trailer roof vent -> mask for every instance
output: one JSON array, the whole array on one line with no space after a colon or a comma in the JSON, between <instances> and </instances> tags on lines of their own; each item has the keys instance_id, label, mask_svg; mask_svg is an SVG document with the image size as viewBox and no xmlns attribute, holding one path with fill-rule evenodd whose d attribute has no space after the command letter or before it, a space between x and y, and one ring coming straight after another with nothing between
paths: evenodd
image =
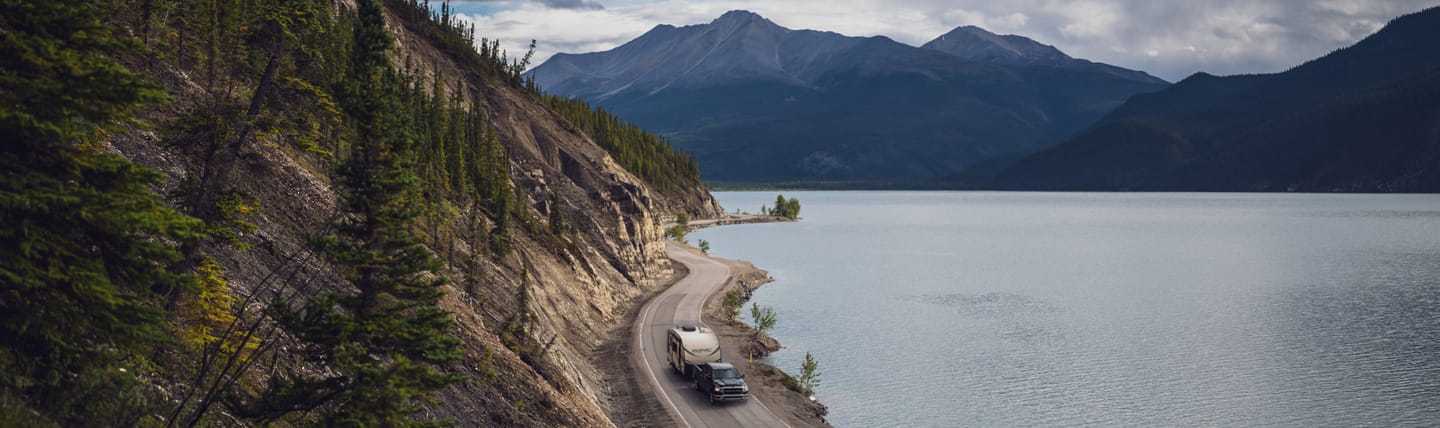
<instances>
[{"instance_id":1,"label":"trailer roof vent","mask_svg":"<svg viewBox=\"0 0 1440 428\"><path fill-rule=\"evenodd\" d=\"M694 325L683 325L682 327L681 325L681 330L687 332L694 332L698 330L698 327Z\"/></svg>"}]
</instances>

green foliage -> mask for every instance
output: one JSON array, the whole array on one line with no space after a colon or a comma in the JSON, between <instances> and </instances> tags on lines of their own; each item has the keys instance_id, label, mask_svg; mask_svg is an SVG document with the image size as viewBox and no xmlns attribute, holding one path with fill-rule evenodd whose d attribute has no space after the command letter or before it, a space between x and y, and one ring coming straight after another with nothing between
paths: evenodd
<instances>
[{"instance_id":1,"label":"green foliage","mask_svg":"<svg viewBox=\"0 0 1440 428\"><path fill-rule=\"evenodd\" d=\"M753 302L750 313L753 327L759 334L766 334L775 327L778 321L778 315L772 306L761 306Z\"/></svg>"},{"instance_id":2,"label":"green foliage","mask_svg":"<svg viewBox=\"0 0 1440 428\"><path fill-rule=\"evenodd\" d=\"M447 3L441 3L440 10L433 10L429 1L413 0L386 0L398 12L396 16L416 32L437 44L441 51L461 65L465 70L524 91L536 97L554 113L565 118L609 152L623 168L642 179L661 192L671 192L702 187L698 165L692 157L671 147L664 139L623 120L602 109L594 108L580 100L544 95L531 79L524 78L523 73L529 66L535 45L533 40L529 50L520 58L510 58L499 47L499 41L483 38L477 40L473 25L467 26L453 14ZM494 250L509 250L503 235L495 238ZM421 175L430 184L436 177ZM472 143L461 143L460 147L471 147ZM431 91L438 100L440 91ZM468 111L477 112L473 105ZM422 165L429 164L422 158Z\"/></svg>"},{"instance_id":3,"label":"green foliage","mask_svg":"<svg viewBox=\"0 0 1440 428\"><path fill-rule=\"evenodd\" d=\"M698 241L698 246L700 250L704 253L708 254L710 249L710 243L706 240L702 239Z\"/></svg>"},{"instance_id":4,"label":"green foliage","mask_svg":"<svg viewBox=\"0 0 1440 428\"><path fill-rule=\"evenodd\" d=\"M500 336L503 344L525 362L533 366L539 366L539 360L545 352L545 346L537 341L531 334L531 330L537 319L530 307L532 303L527 279L528 271L522 272L521 284L516 296L516 312L506 319L501 327Z\"/></svg>"},{"instance_id":5,"label":"green foliage","mask_svg":"<svg viewBox=\"0 0 1440 428\"><path fill-rule=\"evenodd\" d=\"M395 15L423 37L436 44L439 50L464 66L468 70L490 79L498 80L516 88L537 92L534 83L523 78L522 74L529 65L535 42L531 42L531 50L521 59L511 59L499 47L499 41L485 38L476 40L474 25L467 26L453 14L447 2L441 2L441 10L432 9L430 0L385 0L389 5L399 12Z\"/></svg>"},{"instance_id":6,"label":"green foliage","mask_svg":"<svg viewBox=\"0 0 1440 428\"><path fill-rule=\"evenodd\" d=\"M741 306L743 305L745 298L741 289L737 288L731 288L724 296L722 304L726 311L727 316L732 319L738 314Z\"/></svg>"},{"instance_id":7,"label":"green foliage","mask_svg":"<svg viewBox=\"0 0 1440 428\"><path fill-rule=\"evenodd\" d=\"M363 1L358 19L344 5L326 1L160 0L109 2L0 0L0 127L0 305L0 394L21 401L0 410L34 409L42 419L68 426L101 423L130 426L153 409L136 372L159 346L185 345L176 355L202 349L204 365L235 356L247 362L264 349L251 334L264 321L252 315L241 321L223 265L199 253L200 242L221 242L245 250L259 201L235 190L233 174L247 149L290 143L304 165L322 168L343 157L335 182L343 189L342 216L321 243L350 285L302 304L278 304L269 314L288 329L309 363L327 367L326 378L278 370L258 397L254 386L230 389L249 364L198 369L190 393L202 403L175 406L175 415L194 410L192 422L201 421L218 395L233 396L231 412L270 422L288 416L321 423L404 424L426 394L455 379L437 370L456 357L449 316L434 306L441 293L434 258L415 235L420 214L433 228L465 217L467 224L453 227L495 258L512 252L511 229L545 230L547 224L527 211L523 190L512 185L509 154L475 93L465 93L466 82L395 67L379 2ZM101 150L113 124L139 125L131 112L166 98L161 90L120 65L122 59L156 75L173 77L194 90L173 108L178 119L158 131L164 141L201 161L178 187L179 205L208 223L180 214L154 194L163 176ZM530 55L514 60L455 19L446 4L438 15L422 1L387 0L392 16L458 60L467 77L499 81L538 97L538 88L521 77ZM603 112L589 112L617 160L652 183L700 183L693 161L632 126L611 129L619 122ZM553 235L571 228L553 195L548 228ZM116 35L116 28L136 34L143 43Z\"/></svg>"},{"instance_id":8,"label":"green foliage","mask_svg":"<svg viewBox=\"0 0 1440 428\"><path fill-rule=\"evenodd\" d=\"M199 284L198 290L180 303L180 321L188 328L182 338L188 343L197 347L203 347L221 340L216 334L237 320L231 309L234 301L228 290L228 279L222 266L211 257L203 257L196 268L197 279Z\"/></svg>"},{"instance_id":9,"label":"green foliage","mask_svg":"<svg viewBox=\"0 0 1440 428\"><path fill-rule=\"evenodd\" d=\"M371 426L399 426L422 425L411 417L428 394L458 380L458 376L444 373L440 367L459 359L458 341L449 335L451 316L436 305L443 294L444 279L433 275L440 263L411 231L420 213L418 183L413 164L416 138L401 107L406 89L403 75L390 69L386 53L393 42L384 27L384 14L377 0L361 1L354 33L356 46L343 102L346 112L353 121L355 140L349 155L336 174L342 191L341 207L345 214L331 225L336 232L321 239L318 245L341 266L350 290L321 293L298 309L280 301L271 308L277 321L307 345L308 355L316 362L324 362L334 373L319 376L291 375L273 377L267 393L250 409L263 420L271 420L292 410L320 409L319 418L324 425Z\"/></svg>"},{"instance_id":10,"label":"green foliage","mask_svg":"<svg viewBox=\"0 0 1440 428\"><path fill-rule=\"evenodd\" d=\"M676 225L667 228L665 233L667 238L673 239L679 242L685 243L688 230L685 226Z\"/></svg>"},{"instance_id":11,"label":"green foliage","mask_svg":"<svg viewBox=\"0 0 1440 428\"><path fill-rule=\"evenodd\" d=\"M95 2L76 0L38 2L5 0L0 2L2 38L0 44L0 102L7 107L0 111L0 127L5 131L7 144L30 148L91 137L97 126L108 122L128 120L130 111L142 104L164 100L163 92L127 69L114 59L116 55L138 52L141 48L134 40L114 35L112 29L101 21L107 14Z\"/></svg>"},{"instance_id":12,"label":"green foliage","mask_svg":"<svg viewBox=\"0 0 1440 428\"><path fill-rule=\"evenodd\" d=\"M159 174L99 149L109 125L134 122L132 112L139 106L164 99L163 93L121 65L114 57L139 52L139 43L117 35L102 21L108 16L102 5L86 1L0 1L0 106L0 200L0 311L0 390L31 401L27 404L65 426L103 420L120 426L136 422L144 408L139 382L122 368L140 363L154 346L174 341L164 327L168 298L195 286L189 277L165 269L181 259L177 246L203 238L202 223L172 210L151 190L163 180Z\"/></svg>"},{"instance_id":13,"label":"green foliage","mask_svg":"<svg viewBox=\"0 0 1440 428\"><path fill-rule=\"evenodd\" d=\"M792 198L788 199L778 194L775 203L775 207L766 212L768 215L782 217L792 220L798 219L800 209L800 204L798 199ZM762 210L766 209L762 206Z\"/></svg>"},{"instance_id":14,"label":"green foliage","mask_svg":"<svg viewBox=\"0 0 1440 428\"><path fill-rule=\"evenodd\" d=\"M609 152L623 168L649 183L659 191L668 193L681 189L699 188L703 186L700 179L698 163L687 153L676 150L663 138L648 132L636 125L624 121L603 109L593 108L582 100L546 95L541 99L549 109L568 120Z\"/></svg>"},{"instance_id":15,"label":"green foliage","mask_svg":"<svg viewBox=\"0 0 1440 428\"><path fill-rule=\"evenodd\" d=\"M208 223L207 232L214 239L229 244L240 250L250 250L251 244L242 240L245 235L252 234L257 231L257 226L248 220L257 213L259 203L258 199L251 198L247 199L237 193L231 193L216 202L215 212L218 214L218 218Z\"/></svg>"},{"instance_id":16,"label":"green foliage","mask_svg":"<svg viewBox=\"0 0 1440 428\"><path fill-rule=\"evenodd\" d=\"M818 363L809 352L807 352L801 366L800 374L796 378L797 383L802 387L805 393L812 394L815 387L820 384L820 374L818 371Z\"/></svg>"}]
</instances>

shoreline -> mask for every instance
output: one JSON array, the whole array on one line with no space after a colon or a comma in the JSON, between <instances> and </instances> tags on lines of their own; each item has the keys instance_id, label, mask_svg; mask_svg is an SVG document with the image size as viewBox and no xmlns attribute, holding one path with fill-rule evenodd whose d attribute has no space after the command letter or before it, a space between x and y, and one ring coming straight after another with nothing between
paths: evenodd
<instances>
[{"instance_id":1,"label":"shoreline","mask_svg":"<svg viewBox=\"0 0 1440 428\"><path fill-rule=\"evenodd\" d=\"M761 360L751 361L744 352L757 342L752 339L754 331L750 326L726 316L722 302L726 293L738 288L747 293L773 280L767 272L746 261L725 259L705 254L693 245L667 239L698 255L725 266L730 271L722 286L706 297L701 309L700 319L714 329L721 342L725 360L734 363L748 375L752 395L758 399L786 424L792 427L831 427L824 417L827 411L825 406L785 387L780 379L789 375ZM602 382L596 391L602 410L615 426L678 426L682 424L643 380L647 375L644 367L632 363L630 345L640 325L637 315L652 300L677 284L689 274L687 266L671 258L674 271L671 276L661 284L637 297L624 312L628 321L611 329L603 343L591 349L590 355L598 361L609 362L596 365L605 379L624 380L617 382ZM795 221L783 217L727 214L723 217L689 222L688 231L723 225ZM761 339L772 351L780 348L779 342L765 334Z\"/></svg>"},{"instance_id":2,"label":"shoreline","mask_svg":"<svg viewBox=\"0 0 1440 428\"><path fill-rule=\"evenodd\" d=\"M779 216L752 214L724 214L721 218L694 220L687 222L687 231L695 231L707 228L719 226L742 224L777 223L778 222L790 222L799 221ZM667 223L666 228L675 224L673 223Z\"/></svg>"},{"instance_id":3,"label":"shoreline","mask_svg":"<svg viewBox=\"0 0 1440 428\"><path fill-rule=\"evenodd\" d=\"M781 379L791 376L783 370L768 363L763 355L753 359L748 358L747 351L759 348L767 355L783 347L779 341L766 334L760 334L749 325L729 316L723 302L725 294L733 290L738 290L746 296L745 301L749 302L748 293L775 280L766 271L758 268L748 261L719 258L706 254L707 258L725 264L731 271L731 275L722 287L706 299L702 312L703 322L717 332L726 360L742 369L742 373L747 373L752 395L761 399L777 414L793 426L812 426L827 427L831 426L825 418L829 409L823 404L785 386Z\"/></svg>"},{"instance_id":4,"label":"shoreline","mask_svg":"<svg viewBox=\"0 0 1440 428\"><path fill-rule=\"evenodd\" d=\"M767 334L760 334L750 325L730 316L723 303L726 294L737 289L743 296L741 311L750 300L751 292L775 280L768 272L747 261L728 259L710 255L687 243L680 243L711 260L726 265L731 272L723 286L706 298L702 311L702 321L717 331L726 360L736 364L748 377L752 395L761 399L776 413L793 426L831 426L825 418L829 409L822 403L784 386L782 379L791 376L783 370L768 363L764 357L784 347L780 342ZM740 214L727 214L722 218L690 221L688 231L726 225L799 221L777 216ZM752 359L746 354L753 349L762 354Z\"/></svg>"}]
</instances>

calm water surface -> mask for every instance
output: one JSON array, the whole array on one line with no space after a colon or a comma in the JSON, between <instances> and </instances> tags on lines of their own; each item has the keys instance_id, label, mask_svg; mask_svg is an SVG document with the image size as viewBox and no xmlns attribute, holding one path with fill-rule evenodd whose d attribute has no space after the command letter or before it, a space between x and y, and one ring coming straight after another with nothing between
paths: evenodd
<instances>
[{"instance_id":1,"label":"calm water surface","mask_svg":"<svg viewBox=\"0 0 1440 428\"><path fill-rule=\"evenodd\" d=\"M794 374L806 350L817 356L822 376L817 396L832 409L829 419L837 426L1440 426L1440 196L1392 195L1157 194L906 192L789 192L801 200L803 222L713 228L691 235L711 242L713 254L752 261L778 279L755 293L756 302L776 307L781 319L773 334L787 346L772 360ZM775 193L723 192L716 195L727 209L753 211L774 201Z\"/></svg>"}]
</instances>

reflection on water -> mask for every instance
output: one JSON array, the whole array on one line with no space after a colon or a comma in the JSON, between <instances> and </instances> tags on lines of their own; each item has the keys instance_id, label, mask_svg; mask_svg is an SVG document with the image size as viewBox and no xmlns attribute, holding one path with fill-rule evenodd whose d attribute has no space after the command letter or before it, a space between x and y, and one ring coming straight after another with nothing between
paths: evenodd
<instances>
[{"instance_id":1,"label":"reflection on water","mask_svg":"<svg viewBox=\"0 0 1440 428\"><path fill-rule=\"evenodd\" d=\"M756 301L776 307L781 320L774 333L787 347L772 358L781 366L794 369L807 350L819 359L823 382L818 390L837 426L1266 425L1299 426L1434 426L1440 423L1440 197L1407 195L1084 194L926 192L799 192L804 222L705 229L693 238L709 240L716 255L752 260L779 280L755 293ZM756 207L774 200L774 193L718 193L726 208Z\"/></svg>"}]
</instances>

